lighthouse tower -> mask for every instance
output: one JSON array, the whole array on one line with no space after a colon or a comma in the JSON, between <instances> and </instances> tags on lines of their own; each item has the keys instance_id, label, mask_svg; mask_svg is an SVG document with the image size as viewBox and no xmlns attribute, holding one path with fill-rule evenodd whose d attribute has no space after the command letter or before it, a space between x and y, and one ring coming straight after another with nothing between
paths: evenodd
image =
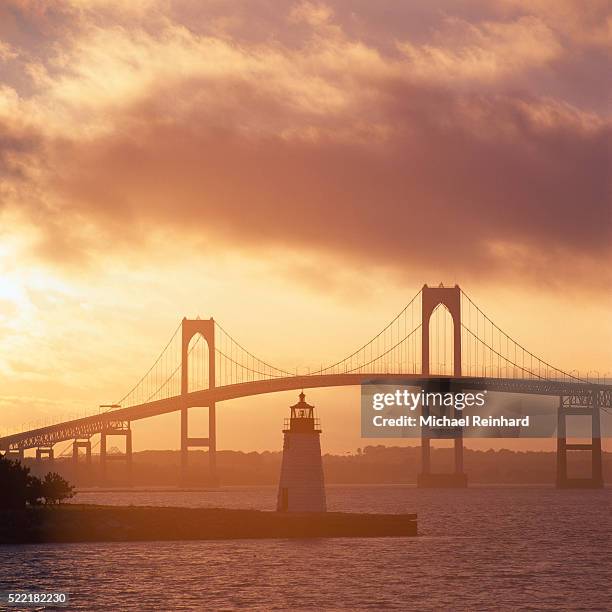
<instances>
[{"instance_id":1,"label":"lighthouse tower","mask_svg":"<svg viewBox=\"0 0 612 612\"><path fill-rule=\"evenodd\" d=\"M321 453L319 421L314 416L314 407L305 402L305 395L302 391L299 396L299 402L291 407L290 419L285 419L283 454L277 505L277 511L286 512L326 512L326 501Z\"/></svg>"}]
</instances>

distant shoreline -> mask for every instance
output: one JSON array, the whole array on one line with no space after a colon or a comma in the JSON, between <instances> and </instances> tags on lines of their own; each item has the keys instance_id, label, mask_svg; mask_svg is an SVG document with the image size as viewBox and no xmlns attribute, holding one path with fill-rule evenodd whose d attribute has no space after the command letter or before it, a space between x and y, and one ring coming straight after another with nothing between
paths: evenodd
<instances>
[{"instance_id":1,"label":"distant shoreline","mask_svg":"<svg viewBox=\"0 0 612 612\"><path fill-rule=\"evenodd\" d=\"M246 490L257 490L266 488L276 490L278 485L268 484L234 484L216 487L158 487L137 486L131 487L122 486L114 487L87 487L76 489L75 494L126 493L229 493ZM528 482L524 483L469 483L467 489L511 488L552 489L556 490L555 483L537 483ZM326 488L355 488L378 487L397 487L417 489L417 483L387 483L373 482L371 483L326 483ZM612 488L612 483L606 483L603 489Z\"/></svg>"},{"instance_id":2,"label":"distant shoreline","mask_svg":"<svg viewBox=\"0 0 612 612\"><path fill-rule=\"evenodd\" d=\"M383 484L412 485L417 482L421 464L421 452L419 447L404 447L376 445L365 447L355 454L345 455L323 455L323 465L326 485L366 485ZM552 451L483 451L466 448L464 452L464 471L468 476L469 486L524 485L554 485L556 481L556 453ZM216 490L215 484L219 482L223 486L277 486L280 472L281 452L246 452L222 450L217 452L217 479L210 481L207 451L192 450L189 457L190 472L184 482L188 490ZM43 475L52 468L81 490L92 488L98 485L105 489L128 489L128 479L125 466L121 461L110 462L102 479L100 472L99 458L94 456L89 467L83 460L76 466L71 458L58 458L51 463L26 457L25 462L35 475ZM180 481L180 451L140 451L134 453L131 474L131 484L138 487L175 490ZM433 448L431 462L435 471L451 473L454 469L454 456L452 448ZM590 454L582 453L573 458L573 469L577 477L591 474ZM604 475L612 473L612 453L604 452L602 456Z\"/></svg>"}]
</instances>

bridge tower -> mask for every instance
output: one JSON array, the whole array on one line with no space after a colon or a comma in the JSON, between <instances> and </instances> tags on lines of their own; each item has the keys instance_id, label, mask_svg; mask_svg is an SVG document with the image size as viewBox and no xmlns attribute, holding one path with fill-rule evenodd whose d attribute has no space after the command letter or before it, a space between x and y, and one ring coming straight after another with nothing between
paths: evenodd
<instances>
[{"instance_id":1,"label":"bridge tower","mask_svg":"<svg viewBox=\"0 0 612 612\"><path fill-rule=\"evenodd\" d=\"M453 376L458 377L462 376L461 363L461 291L459 286L449 287L440 286L436 287L429 287L426 283L421 291L422 301L422 376L430 376L430 317L440 303L447 308L453 320ZM418 476L417 483L419 487L467 487L467 476L463 471L463 436L461 430L453 431L455 467L454 472L449 474L432 473L431 468L431 439L440 438L434 431L423 427L421 435L422 463L421 472ZM448 378L443 384L449 384Z\"/></svg>"},{"instance_id":2,"label":"bridge tower","mask_svg":"<svg viewBox=\"0 0 612 612\"><path fill-rule=\"evenodd\" d=\"M207 344L208 350L208 378L210 390L216 386L215 369L215 324L213 318L206 320L196 319L192 320L184 318L182 322L181 367L181 483L186 485L188 476L188 452L190 447L207 447L209 456L209 472L210 482L214 485L218 484L216 464L216 403L211 401L208 407L208 437L189 437L189 430L188 411L190 407L188 399L189 387L188 366L189 344L194 335L201 334Z\"/></svg>"},{"instance_id":3,"label":"bridge tower","mask_svg":"<svg viewBox=\"0 0 612 612\"><path fill-rule=\"evenodd\" d=\"M283 454L277 502L277 512L326 512L326 501L321 453L320 438L321 431L318 424L318 420L314 416L314 406L305 402L305 395L303 391L299 395L299 402L290 407L290 418L285 420Z\"/></svg>"}]
</instances>

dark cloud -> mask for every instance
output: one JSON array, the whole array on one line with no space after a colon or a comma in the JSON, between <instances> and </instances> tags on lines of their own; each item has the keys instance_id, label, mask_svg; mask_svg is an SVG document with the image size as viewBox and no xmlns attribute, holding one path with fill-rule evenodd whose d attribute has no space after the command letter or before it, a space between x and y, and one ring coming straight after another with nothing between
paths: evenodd
<instances>
[{"instance_id":1,"label":"dark cloud","mask_svg":"<svg viewBox=\"0 0 612 612\"><path fill-rule=\"evenodd\" d=\"M248 3L239 4L229 15L226 3L195 4L178 2L169 12L176 25L189 17L190 29L181 35L181 47L160 45L170 64L183 53L194 53L194 62L205 61L212 35L232 57L212 75L177 68L176 74L147 79L138 95L105 108L105 118L113 127L80 137L45 133L45 178L40 180L54 201L39 222L50 227L44 252L51 252L58 222L82 221L98 230L102 240L88 239L88 249L104 248L109 233L119 244L142 244L148 232L159 231L255 251L282 246L401 269L446 272L456 278L468 275L563 284L570 281L590 285L611 282L609 263L612 252L612 209L610 195L610 120L591 88L610 65L601 52L600 36L589 24L561 23L545 11L526 21L527 5L504 3L505 11L480 2L459 3L450 21L442 2L433 8L362 4L288 4L283 13L262 0L259 13ZM157 40L148 31L143 57L155 58ZM447 47L439 34L458 22L457 35ZM153 27L153 17L132 18L134 28ZM400 42L411 41L412 62L403 57ZM1 149L10 149L11 141L0 140ZM63 235L63 252L72 254ZM403 20L410 9L413 20Z\"/></svg>"},{"instance_id":2,"label":"dark cloud","mask_svg":"<svg viewBox=\"0 0 612 612\"><path fill-rule=\"evenodd\" d=\"M129 235L159 225L243 245L273 244L351 254L356 257L399 266L450 267L462 271L501 274L514 263L502 260L493 245L516 245L529 250L536 261L541 255L561 278L576 272L570 258L605 260L611 253L611 216L609 184L609 125L586 128L578 122L558 120L547 126L534 117L523 99L492 99L394 83L379 84L381 101L377 109L393 130L382 143L344 142L330 129L312 141L240 133L236 128L211 126L207 116L192 112L183 124L162 125L161 116L146 116L142 122L131 121L123 134L60 152L64 167L78 160L64 180L53 187L63 194L70 210L96 217L103 225L113 224L120 233Z\"/></svg>"}]
</instances>

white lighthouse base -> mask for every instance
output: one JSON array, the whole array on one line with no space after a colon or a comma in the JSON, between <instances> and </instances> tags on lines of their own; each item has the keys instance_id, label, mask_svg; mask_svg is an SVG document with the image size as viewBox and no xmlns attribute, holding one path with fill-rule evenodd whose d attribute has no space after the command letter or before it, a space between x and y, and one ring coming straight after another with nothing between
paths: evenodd
<instances>
[{"instance_id":1,"label":"white lighthouse base","mask_svg":"<svg viewBox=\"0 0 612 612\"><path fill-rule=\"evenodd\" d=\"M277 511L300 512L326 512L326 501L320 442L320 431L315 431L304 433L285 431L284 440L283 456L279 486L277 505Z\"/></svg>"}]
</instances>

